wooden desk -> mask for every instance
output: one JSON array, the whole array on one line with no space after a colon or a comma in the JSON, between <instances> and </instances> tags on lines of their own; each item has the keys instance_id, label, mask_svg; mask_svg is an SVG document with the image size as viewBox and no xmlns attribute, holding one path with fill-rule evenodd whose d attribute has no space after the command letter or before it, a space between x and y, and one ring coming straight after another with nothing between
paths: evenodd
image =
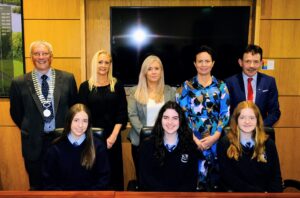
<instances>
[{"instance_id":1,"label":"wooden desk","mask_svg":"<svg viewBox=\"0 0 300 198\"><path fill-rule=\"evenodd\" d=\"M254 198L252 197L259 198L300 198L300 193L219 193L197 192L190 192L192 193L186 192L140 192L118 191L0 191L0 197L28 198L62 198L210 198L214 197L221 198L238 198L243 197Z\"/></svg>"},{"instance_id":2,"label":"wooden desk","mask_svg":"<svg viewBox=\"0 0 300 198\"><path fill-rule=\"evenodd\" d=\"M115 198L202 198L217 197L221 198L248 197L254 198L252 197L278 198L298 198L300 197L300 193L222 193L194 192L131 192L126 191L122 192L115 192Z\"/></svg>"},{"instance_id":3,"label":"wooden desk","mask_svg":"<svg viewBox=\"0 0 300 198\"><path fill-rule=\"evenodd\" d=\"M114 198L115 192L113 191L0 191L0 197L4 197L25 198L41 198L39 197L46 198L95 198Z\"/></svg>"}]
</instances>

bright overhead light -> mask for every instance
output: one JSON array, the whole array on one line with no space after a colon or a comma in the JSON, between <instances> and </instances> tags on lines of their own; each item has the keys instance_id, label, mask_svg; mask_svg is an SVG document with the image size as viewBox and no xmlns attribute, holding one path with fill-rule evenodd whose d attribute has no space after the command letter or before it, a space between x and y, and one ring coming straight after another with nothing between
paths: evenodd
<instances>
[{"instance_id":1,"label":"bright overhead light","mask_svg":"<svg viewBox=\"0 0 300 198\"><path fill-rule=\"evenodd\" d=\"M142 45L146 44L149 40L151 36L150 35L147 29L143 27L139 26L136 26L132 28L130 32L131 42L135 45L141 46Z\"/></svg>"},{"instance_id":2,"label":"bright overhead light","mask_svg":"<svg viewBox=\"0 0 300 198\"><path fill-rule=\"evenodd\" d=\"M142 29L140 28L138 29L136 29L133 33L133 38L137 43L142 44L145 40L147 36L146 32Z\"/></svg>"}]
</instances>

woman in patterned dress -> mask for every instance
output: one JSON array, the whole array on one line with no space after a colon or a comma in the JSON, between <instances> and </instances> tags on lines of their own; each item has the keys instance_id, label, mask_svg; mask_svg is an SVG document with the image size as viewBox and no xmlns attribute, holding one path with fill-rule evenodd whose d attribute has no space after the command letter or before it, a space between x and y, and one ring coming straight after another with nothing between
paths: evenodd
<instances>
[{"instance_id":1,"label":"woman in patterned dress","mask_svg":"<svg viewBox=\"0 0 300 198\"><path fill-rule=\"evenodd\" d=\"M230 107L229 94L225 83L217 79L211 75L211 71L215 62L215 55L213 50L209 47L205 46L201 46L195 53L195 57L194 64L198 74L189 80L185 81L180 88L178 88L176 95L176 101L183 109L189 125L193 132L193 138L198 147L198 149L202 151L204 158L199 160L199 166L198 171L199 177L199 181L208 191L214 189L208 189L215 186L218 179L217 175L209 174L217 170L217 165L216 144L222 133L223 127L227 125L230 116L229 109Z\"/></svg>"}]
</instances>

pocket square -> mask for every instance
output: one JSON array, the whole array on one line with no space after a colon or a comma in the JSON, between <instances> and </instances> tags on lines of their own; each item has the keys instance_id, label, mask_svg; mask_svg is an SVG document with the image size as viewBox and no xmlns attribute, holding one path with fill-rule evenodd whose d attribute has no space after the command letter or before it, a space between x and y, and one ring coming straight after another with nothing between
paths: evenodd
<instances>
[{"instance_id":1,"label":"pocket square","mask_svg":"<svg viewBox=\"0 0 300 198\"><path fill-rule=\"evenodd\" d=\"M260 93L268 92L270 90L268 89L263 89L259 88L256 90Z\"/></svg>"}]
</instances>

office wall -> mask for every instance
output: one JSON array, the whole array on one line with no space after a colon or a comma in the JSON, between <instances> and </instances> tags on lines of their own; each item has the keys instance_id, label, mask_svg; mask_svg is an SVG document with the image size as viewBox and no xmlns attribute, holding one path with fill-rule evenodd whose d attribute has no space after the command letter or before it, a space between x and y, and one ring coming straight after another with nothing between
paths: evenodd
<instances>
[{"instance_id":1,"label":"office wall","mask_svg":"<svg viewBox=\"0 0 300 198\"><path fill-rule=\"evenodd\" d=\"M92 54L100 48L110 49L109 38L109 5L136 6L208 6L249 5L253 2L249 0L238 0L234 1L220 0L209 1L205 0L160 0L156 1L146 0L61 0L24 0L24 23L25 41L26 71L32 70L28 49L31 42L38 39L45 39L53 44L55 58L53 64L54 68L61 69L74 73L78 84L85 80L90 68L85 68L90 61ZM300 155L298 154L300 137L300 112L297 108L300 104L300 88L298 80L300 76L300 49L299 44L300 26L299 22L300 16L299 12L300 2L296 0L283 1L279 0L257 0L258 10L255 33L252 38L263 47L265 58L275 60L275 70L263 71L263 72L275 77L278 87L280 104L282 112L282 116L276 127L276 142L280 158L283 178L291 178L300 179ZM21 151L20 132L9 116L9 99L0 99L0 129L1 133L0 144L0 189L9 190L28 190L28 179L24 167ZM130 143L125 139L126 133L123 137L123 150L125 182L134 178L134 170L130 150Z\"/></svg>"},{"instance_id":2,"label":"office wall","mask_svg":"<svg viewBox=\"0 0 300 198\"><path fill-rule=\"evenodd\" d=\"M53 67L57 69L62 69L70 72L74 74L77 82L78 83L85 79L85 69L82 69L81 61L85 56L82 52L84 49L84 28L81 27L83 23L82 11L80 8L84 1L80 0L50 0L23 0L24 27L25 54L26 60L26 72L31 71L33 66L29 57L29 47L31 42L35 40L47 40L53 45L54 51L54 56ZM0 189L9 190L25 190L29 187L27 175L24 166L21 150L20 132L10 117L9 110L9 99L0 99L0 132L1 130L0 147L1 152L0 159Z\"/></svg>"},{"instance_id":3,"label":"office wall","mask_svg":"<svg viewBox=\"0 0 300 198\"><path fill-rule=\"evenodd\" d=\"M300 85L299 81L300 77L300 12L300 1L296 0L261 0L261 10L259 38L259 43L264 50L264 58L275 60L275 70L262 71L265 73L275 77L279 93L279 99L282 115L279 121L276 125L276 143L279 154L281 165L282 174L283 178L291 178L300 179L300 155L298 151L300 150L300 113L299 109L300 101Z\"/></svg>"}]
</instances>

